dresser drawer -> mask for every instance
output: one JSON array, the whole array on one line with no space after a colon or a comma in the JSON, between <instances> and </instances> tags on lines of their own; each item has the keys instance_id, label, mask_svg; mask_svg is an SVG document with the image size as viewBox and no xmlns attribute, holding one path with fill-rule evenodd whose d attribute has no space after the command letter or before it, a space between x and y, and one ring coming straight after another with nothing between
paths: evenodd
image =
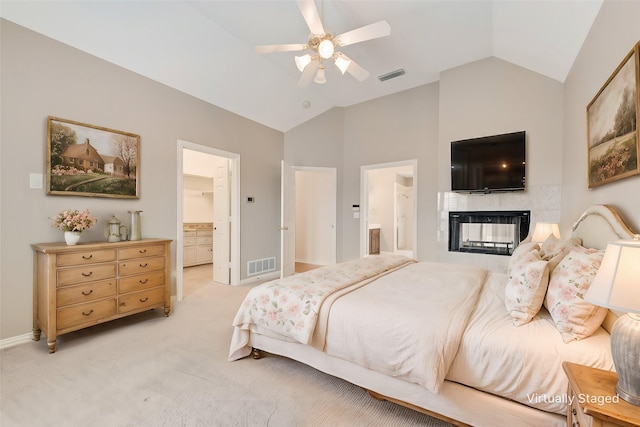
<instances>
[{"instance_id":1,"label":"dresser drawer","mask_svg":"<svg viewBox=\"0 0 640 427\"><path fill-rule=\"evenodd\" d=\"M56 265L60 267L91 264L104 262L115 261L116 259L116 250L96 250L94 251L79 252L66 254L61 254L56 257Z\"/></svg>"},{"instance_id":2,"label":"dresser drawer","mask_svg":"<svg viewBox=\"0 0 640 427\"><path fill-rule=\"evenodd\" d=\"M126 277L119 280L119 293L123 294L164 285L164 272L161 271L153 273Z\"/></svg>"},{"instance_id":3,"label":"dresser drawer","mask_svg":"<svg viewBox=\"0 0 640 427\"><path fill-rule=\"evenodd\" d=\"M196 237L185 237L183 241L183 246L194 246L196 245L197 239Z\"/></svg>"},{"instance_id":4,"label":"dresser drawer","mask_svg":"<svg viewBox=\"0 0 640 427\"><path fill-rule=\"evenodd\" d=\"M163 305L164 301L164 295L165 289L161 287L119 296L118 313L121 314L136 310L141 310L147 307L151 308L159 305Z\"/></svg>"},{"instance_id":5,"label":"dresser drawer","mask_svg":"<svg viewBox=\"0 0 640 427\"><path fill-rule=\"evenodd\" d=\"M163 270L165 266L165 257L154 257L152 258L144 258L128 260L128 261L119 262L118 267L118 272L120 276L125 276Z\"/></svg>"},{"instance_id":6,"label":"dresser drawer","mask_svg":"<svg viewBox=\"0 0 640 427\"><path fill-rule=\"evenodd\" d=\"M164 245L153 245L151 246L140 246L132 248L124 248L118 250L118 259L123 260L144 257L156 256L160 255L164 255L165 251Z\"/></svg>"},{"instance_id":7,"label":"dresser drawer","mask_svg":"<svg viewBox=\"0 0 640 427\"><path fill-rule=\"evenodd\" d=\"M57 307L61 307L73 304L82 303L108 297L115 297L116 293L116 279L112 280L109 280L93 282L85 285L69 286L56 289L56 295Z\"/></svg>"},{"instance_id":8,"label":"dresser drawer","mask_svg":"<svg viewBox=\"0 0 640 427\"><path fill-rule=\"evenodd\" d=\"M96 301L57 310L57 330L62 330L87 323L96 323L105 318L116 315L116 298Z\"/></svg>"},{"instance_id":9,"label":"dresser drawer","mask_svg":"<svg viewBox=\"0 0 640 427\"><path fill-rule=\"evenodd\" d=\"M57 288L74 284L78 284L107 279L116 277L116 263L106 263L104 264L95 264L77 268L57 269Z\"/></svg>"},{"instance_id":10,"label":"dresser drawer","mask_svg":"<svg viewBox=\"0 0 640 427\"><path fill-rule=\"evenodd\" d=\"M197 231L195 230L184 230L183 233L183 237L187 238L188 237L196 237L197 233Z\"/></svg>"}]
</instances>

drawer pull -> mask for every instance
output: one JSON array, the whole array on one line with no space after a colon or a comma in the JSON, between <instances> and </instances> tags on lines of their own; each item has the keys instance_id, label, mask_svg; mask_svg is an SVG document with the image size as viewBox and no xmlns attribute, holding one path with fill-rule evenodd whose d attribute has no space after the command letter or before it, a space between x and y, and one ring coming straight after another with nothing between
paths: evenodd
<instances>
[{"instance_id":1,"label":"drawer pull","mask_svg":"<svg viewBox=\"0 0 640 427\"><path fill-rule=\"evenodd\" d=\"M139 264L139 266L143 268L148 266L148 263L143 263L145 264Z\"/></svg>"},{"instance_id":2,"label":"drawer pull","mask_svg":"<svg viewBox=\"0 0 640 427\"><path fill-rule=\"evenodd\" d=\"M572 414L573 416L577 416L577 412L575 408L572 408Z\"/></svg>"},{"instance_id":3,"label":"drawer pull","mask_svg":"<svg viewBox=\"0 0 640 427\"><path fill-rule=\"evenodd\" d=\"M147 251L147 249L142 249L144 250L139 250L139 253L142 254L146 253Z\"/></svg>"},{"instance_id":4,"label":"drawer pull","mask_svg":"<svg viewBox=\"0 0 640 427\"><path fill-rule=\"evenodd\" d=\"M86 260L88 260L92 259L93 255L92 254L88 256L89 257L83 255L82 258Z\"/></svg>"},{"instance_id":5,"label":"drawer pull","mask_svg":"<svg viewBox=\"0 0 640 427\"><path fill-rule=\"evenodd\" d=\"M88 277L92 275L92 271L91 271L87 273L82 272L81 274L83 275L81 276Z\"/></svg>"},{"instance_id":6,"label":"drawer pull","mask_svg":"<svg viewBox=\"0 0 640 427\"><path fill-rule=\"evenodd\" d=\"M83 291L82 294L86 296L88 296L92 294L93 293L93 289L92 289L87 292Z\"/></svg>"},{"instance_id":7,"label":"drawer pull","mask_svg":"<svg viewBox=\"0 0 640 427\"><path fill-rule=\"evenodd\" d=\"M84 316L88 316L92 314L95 311L92 309L87 313L83 311L82 313Z\"/></svg>"},{"instance_id":8,"label":"drawer pull","mask_svg":"<svg viewBox=\"0 0 640 427\"><path fill-rule=\"evenodd\" d=\"M139 280L140 285L141 284L145 284L147 283L149 279L147 278L143 279L145 280Z\"/></svg>"},{"instance_id":9,"label":"drawer pull","mask_svg":"<svg viewBox=\"0 0 640 427\"><path fill-rule=\"evenodd\" d=\"M142 303L146 302L146 300L147 302L149 298L147 297L143 298L141 298L138 300Z\"/></svg>"}]
</instances>

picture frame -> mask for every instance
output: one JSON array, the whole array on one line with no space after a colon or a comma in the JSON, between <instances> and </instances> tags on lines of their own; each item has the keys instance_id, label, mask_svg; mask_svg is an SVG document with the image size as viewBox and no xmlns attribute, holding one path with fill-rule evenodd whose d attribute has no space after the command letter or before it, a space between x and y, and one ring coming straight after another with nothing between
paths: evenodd
<instances>
[{"instance_id":1,"label":"picture frame","mask_svg":"<svg viewBox=\"0 0 640 427\"><path fill-rule=\"evenodd\" d=\"M588 188L596 187L635 175L640 174L640 152L639 148L640 132L637 125L640 118L640 42L638 42L624 59L593 99L587 106L588 180Z\"/></svg>"},{"instance_id":2,"label":"picture frame","mask_svg":"<svg viewBox=\"0 0 640 427\"><path fill-rule=\"evenodd\" d=\"M47 158L46 189L48 195L80 196L135 199L140 197L140 135L49 116L47 128Z\"/></svg>"}]
</instances>

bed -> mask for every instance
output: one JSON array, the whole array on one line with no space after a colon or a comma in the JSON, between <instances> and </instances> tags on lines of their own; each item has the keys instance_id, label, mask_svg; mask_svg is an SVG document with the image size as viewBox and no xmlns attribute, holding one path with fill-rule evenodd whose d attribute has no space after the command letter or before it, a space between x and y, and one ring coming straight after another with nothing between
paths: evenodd
<instances>
[{"instance_id":1,"label":"bed","mask_svg":"<svg viewBox=\"0 0 640 427\"><path fill-rule=\"evenodd\" d=\"M495 425L566 426L567 384L561 365L564 360L610 370L614 370L608 334L617 314L600 307L590 306L575 293L591 282L607 243L614 240L629 239L634 235L614 209L605 205L594 205L586 210L573 225L571 238L560 241L551 237L541 244L524 240L512 256L507 273L495 273L473 266L415 261L395 255L372 256L261 284L250 291L236 314L229 356L230 361L251 355L258 358L263 351L293 359L364 388L375 398L388 400L458 425Z\"/></svg>"}]
</instances>

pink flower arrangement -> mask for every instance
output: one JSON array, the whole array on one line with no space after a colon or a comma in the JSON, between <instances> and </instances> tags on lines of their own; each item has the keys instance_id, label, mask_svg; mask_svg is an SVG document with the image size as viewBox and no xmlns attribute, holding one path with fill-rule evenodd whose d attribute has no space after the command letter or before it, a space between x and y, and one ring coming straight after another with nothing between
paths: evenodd
<instances>
[{"instance_id":1,"label":"pink flower arrangement","mask_svg":"<svg viewBox=\"0 0 640 427\"><path fill-rule=\"evenodd\" d=\"M86 211L80 212L77 210L65 210L52 219L52 226L64 231L74 231L81 232L90 228L97 222L97 219L93 217L88 209L84 210Z\"/></svg>"}]
</instances>

